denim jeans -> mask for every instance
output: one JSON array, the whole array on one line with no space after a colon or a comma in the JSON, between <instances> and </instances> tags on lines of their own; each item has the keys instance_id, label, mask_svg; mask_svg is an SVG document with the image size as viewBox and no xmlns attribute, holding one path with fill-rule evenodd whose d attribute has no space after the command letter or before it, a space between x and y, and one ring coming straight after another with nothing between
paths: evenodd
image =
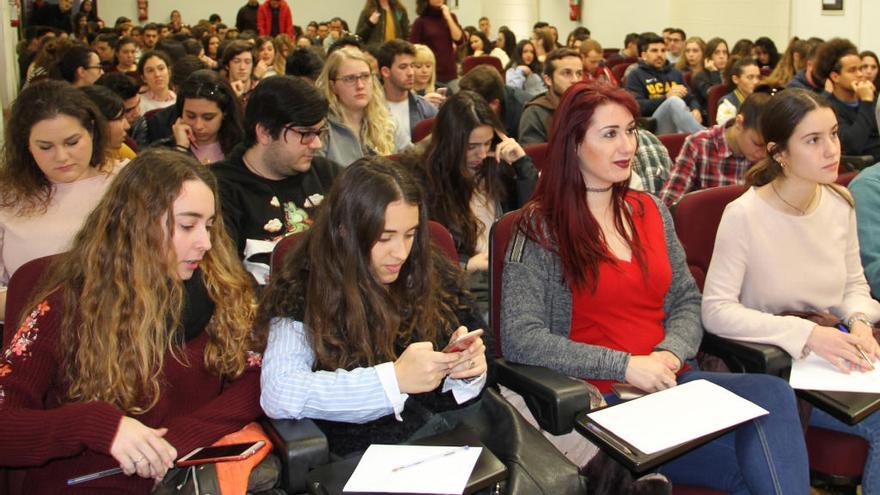
<instances>
[{"instance_id":1,"label":"denim jeans","mask_svg":"<svg viewBox=\"0 0 880 495\"><path fill-rule=\"evenodd\" d=\"M688 371L678 377L679 384L699 379L705 379L757 404L771 413L743 424L732 431L659 467L658 471L667 476L673 483L701 486L726 491L734 495L762 494L784 495L809 493L808 461L803 433L797 412L795 397L791 388L784 380L767 375L719 373ZM610 402L619 400L614 395Z\"/></svg>"},{"instance_id":2,"label":"denim jeans","mask_svg":"<svg viewBox=\"0 0 880 495\"><path fill-rule=\"evenodd\" d=\"M692 133L706 128L699 124L692 114L690 109L682 98L675 96L670 96L655 110L651 117L657 120L657 134L686 133Z\"/></svg>"},{"instance_id":3,"label":"denim jeans","mask_svg":"<svg viewBox=\"0 0 880 495\"><path fill-rule=\"evenodd\" d=\"M811 414L809 424L831 430L852 434L866 439L869 445L868 453L862 476L862 495L875 495L880 494L880 449L880 412L876 412L854 425L849 425L835 418L826 412L814 407Z\"/></svg>"}]
</instances>

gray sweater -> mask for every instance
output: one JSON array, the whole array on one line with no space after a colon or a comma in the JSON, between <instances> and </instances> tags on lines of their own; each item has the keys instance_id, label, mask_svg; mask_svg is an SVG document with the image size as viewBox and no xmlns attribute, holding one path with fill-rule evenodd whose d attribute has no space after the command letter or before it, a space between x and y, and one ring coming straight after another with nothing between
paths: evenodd
<instances>
[{"instance_id":1,"label":"gray sweater","mask_svg":"<svg viewBox=\"0 0 880 495\"><path fill-rule=\"evenodd\" d=\"M525 364L543 366L574 377L623 381L630 357L629 353L573 341L569 337L572 309L572 292L563 281L563 272L560 258L518 231L509 244L504 266L501 307L501 330L503 355L510 361ZM642 193L637 193L648 209L654 203L662 216L672 278L664 301L665 319L665 336L655 349L671 351L683 362L695 356L701 341L703 331L700 319L701 296L687 265L684 251L676 236L672 220L667 208L655 197Z\"/></svg>"}]
</instances>

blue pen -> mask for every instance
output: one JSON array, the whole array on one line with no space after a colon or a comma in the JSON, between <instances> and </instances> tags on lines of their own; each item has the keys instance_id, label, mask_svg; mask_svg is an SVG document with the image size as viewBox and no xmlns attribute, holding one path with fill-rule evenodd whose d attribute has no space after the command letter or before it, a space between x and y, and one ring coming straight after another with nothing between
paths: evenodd
<instances>
[{"instance_id":1,"label":"blue pen","mask_svg":"<svg viewBox=\"0 0 880 495\"><path fill-rule=\"evenodd\" d=\"M118 474L122 473L123 471L121 467L114 468L89 474L66 480L67 485L70 486Z\"/></svg>"},{"instance_id":2,"label":"blue pen","mask_svg":"<svg viewBox=\"0 0 880 495\"><path fill-rule=\"evenodd\" d=\"M868 365L871 371L874 371L875 369L873 365L862 348L857 344L855 346L857 350ZM835 326L844 333L849 334L850 332L849 328L845 324L839 323Z\"/></svg>"}]
</instances>

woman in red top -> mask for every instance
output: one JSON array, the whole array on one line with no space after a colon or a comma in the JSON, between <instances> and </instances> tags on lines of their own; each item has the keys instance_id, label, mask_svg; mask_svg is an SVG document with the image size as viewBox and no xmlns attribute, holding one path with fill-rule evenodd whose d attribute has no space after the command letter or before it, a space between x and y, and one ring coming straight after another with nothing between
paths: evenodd
<instances>
[{"instance_id":1,"label":"woman in red top","mask_svg":"<svg viewBox=\"0 0 880 495\"><path fill-rule=\"evenodd\" d=\"M808 493L809 482L806 451L792 393L785 381L771 376L697 372L692 361L701 340L700 298L665 206L655 197L628 189L632 160L636 150L638 105L626 90L579 81L566 91L554 115L548 163L556 164L543 170L531 200L523 208L523 217L504 262L501 329L504 357L514 362L543 366L590 381L612 402L611 383L625 382L647 392L660 391L691 380L705 379L730 390L769 410L770 414L743 424L733 431L661 466L659 470L675 483L705 486L737 494L780 494ZM582 466L587 459L571 459Z\"/></svg>"},{"instance_id":2,"label":"woman in red top","mask_svg":"<svg viewBox=\"0 0 880 495\"><path fill-rule=\"evenodd\" d=\"M259 347L252 338L253 296L250 282L222 225L214 175L190 156L167 150L151 150L140 155L122 170L74 240L70 251L54 260L30 310L0 360L0 466L23 468L22 493L148 493L176 458L238 430L262 414L259 404ZM65 480L120 466L124 473L68 487Z\"/></svg>"},{"instance_id":3,"label":"woman in red top","mask_svg":"<svg viewBox=\"0 0 880 495\"><path fill-rule=\"evenodd\" d=\"M444 0L417 0L416 11L419 15L412 24L410 34L410 42L427 45L435 55L436 61L436 79L442 83L447 83L458 78L454 45L464 45L466 39L455 15L450 10Z\"/></svg>"}]
</instances>

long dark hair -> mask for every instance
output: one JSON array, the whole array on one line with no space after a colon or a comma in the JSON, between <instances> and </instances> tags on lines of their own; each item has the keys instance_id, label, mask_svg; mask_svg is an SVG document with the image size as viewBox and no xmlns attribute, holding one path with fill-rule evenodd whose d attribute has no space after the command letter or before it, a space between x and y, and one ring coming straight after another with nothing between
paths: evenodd
<instances>
[{"instance_id":1,"label":"long dark hair","mask_svg":"<svg viewBox=\"0 0 880 495\"><path fill-rule=\"evenodd\" d=\"M769 37L761 37L755 40L754 45L756 47L760 47L764 52L768 54L768 63L763 67L768 67L771 69L775 68L780 58L778 50L774 42Z\"/></svg>"},{"instance_id":2,"label":"long dark hair","mask_svg":"<svg viewBox=\"0 0 880 495\"><path fill-rule=\"evenodd\" d=\"M622 105L636 120L640 116L637 102L626 90L595 82L577 82L565 92L555 112L550 133L548 162L555 165L543 169L532 198L523 208L524 214L519 228L531 239L558 254L561 259L565 280L569 287L594 290L598 281L599 264L614 260L608 250L598 222L586 205L586 185L582 174L577 150L584 140L597 108L606 104ZM611 204L616 229L631 249L635 260L645 269L643 248L633 221L633 213L625 203L629 188L627 180L613 184Z\"/></svg>"},{"instance_id":3,"label":"long dark hair","mask_svg":"<svg viewBox=\"0 0 880 495\"><path fill-rule=\"evenodd\" d=\"M537 52L533 43L528 39L523 39L517 43L511 58L508 68L514 67L514 68L520 65L527 65L532 72L540 75L543 71L542 64L538 59ZM533 61L529 64L525 64L522 59L522 55L525 45L531 45L533 50Z\"/></svg>"},{"instance_id":4,"label":"long dark hair","mask_svg":"<svg viewBox=\"0 0 880 495\"><path fill-rule=\"evenodd\" d=\"M487 157L474 175L468 170L467 151L470 134L477 127L488 125L498 132L503 132L503 128L494 112L481 95L471 91L460 91L446 101L437 116L433 129L431 142L420 162L428 195L429 216L450 230L456 241L458 250L469 256L475 254L476 244L484 226L473 214L470 206L471 200L478 187L483 190L491 203L504 198L500 166L495 158Z\"/></svg>"},{"instance_id":5,"label":"long dark hair","mask_svg":"<svg viewBox=\"0 0 880 495\"><path fill-rule=\"evenodd\" d=\"M504 42L502 47L501 47L508 56L512 57L517 47L517 43L516 36L507 26L501 26L498 33L504 37Z\"/></svg>"},{"instance_id":6,"label":"long dark hair","mask_svg":"<svg viewBox=\"0 0 880 495\"><path fill-rule=\"evenodd\" d=\"M784 173L782 167L774 156L786 150L789 141L797 126L805 117L811 111L822 108L833 108L828 100L812 91L796 88L791 88L779 92L768 101L759 121L759 128L765 143L775 143L773 147L768 150L768 155L750 168L746 173L746 182L750 185L759 186L766 185Z\"/></svg>"},{"instance_id":7,"label":"long dark hair","mask_svg":"<svg viewBox=\"0 0 880 495\"><path fill-rule=\"evenodd\" d=\"M30 151L29 138L33 126L41 121L63 115L73 117L90 134L92 141L92 153L89 165L96 168L111 166L105 159L107 122L93 102L82 92L65 82L51 80L27 86L13 102L8 123L5 127L3 161L0 170L0 208L14 208L19 215L44 212L51 200L52 190L51 184L34 159Z\"/></svg>"},{"instance_id":8,"label":"long dark hair","mask_svg":"<svg viewBox=\"0 0 880 495\"><path fill-rule=\"evenodd\" d=\"M192 73L180 87L177 96L176 106L178 115L183 115L184 102L188 98L194 99L200 98L215 102L223 114L221 126L218 133L218 140L224 155L229 154L234 146L243 140L244 134L242 122L242 112L239 100L227 79L220 77L216 72L206 69L202 69Z\"/></svg>"},{"instance_id":9,"label":"long dark hair","mask_svg":"<svg viewBox=\"0 0 880 495\"><path fill-rule=\"evenodd\" d=\"M483 46L483 54L487 55L491 52L493 48L493 44L489 40L487 36L480 31L472 32L468 37L467 44L467 51L468 55L474 55L474 52L470 45L470 36L476 36L482 40Z\"/></svg>"},{"instance_id":10,"label":"long dark hair","mask_svg":"<svg viewBox=\"0 0 880 495\"><path fill-rule=\"evenodd\" d=\"M369 366L396 359L400 351L410 342L423 341L437 342L451 334L458 325L455 310L459 303L456 295L443 285L443 280L455 279L454 268L431 244L422 190L407 169L383 157L369 156L358 160L344 170L323 202L314 224L287 257L263 293L256 324L258 332L267 330L272 318L287 317L303 321L315 355L314 370L348 369L359 366ZM371 269L371 250L383 233L387 206L396 200L419 207L419 223L411 249L396 281L386 286L377 281Z\"/></svg>"}]
</instances>

